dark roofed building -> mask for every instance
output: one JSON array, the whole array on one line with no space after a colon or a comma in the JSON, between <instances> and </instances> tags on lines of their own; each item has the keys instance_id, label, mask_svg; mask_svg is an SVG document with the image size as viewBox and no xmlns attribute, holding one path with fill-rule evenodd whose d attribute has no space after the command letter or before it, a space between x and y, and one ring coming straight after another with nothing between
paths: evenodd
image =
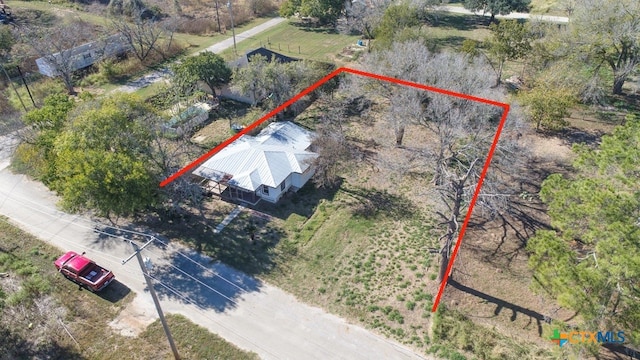
<instances>
[{"instance_id":1,"label":"dark roofed building","mask_svg":"<svg viewBox=\"0 0 640 360\"><path fill-rule=\"evenodd\" d=\"M260 55L265 57L269 61L273 61L273 60L277 61L281 63L287 63L297 61L300 59L293 58L270 50L263 47L254 50L246 53L246 57L250 63L252 57L255 55Z\"/></svg>"}]
</instances>

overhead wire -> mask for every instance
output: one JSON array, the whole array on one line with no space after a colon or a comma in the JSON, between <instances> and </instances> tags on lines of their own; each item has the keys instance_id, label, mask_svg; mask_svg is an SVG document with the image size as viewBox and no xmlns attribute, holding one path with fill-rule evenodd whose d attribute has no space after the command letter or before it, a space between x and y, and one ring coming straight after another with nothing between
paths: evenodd
<instances>
[{"instance_id":1,"label":"overhead wire","mask_svg":"<svg viewBox=\"0 0 640 360\"><path fill-rule=\"evenodd\" d=\"M206 314L207 310L184 294L162 281L148 274L148 275L152 280L166 288L180 298L197 307L198 310L203 316L248 342L277 358L277 356L243 336L223 325L218 321ZM56 238L61 242L67 244L80 247L89 250L94 250L85 245L67 239L55 233L41 229L40 232ZM101 259L107 259L121 261L122 258L100 251L95 254L92 254L92 258ZM15 219L10 219L13 221L25 227L29 226L25 222ZM132 270L137 275L144 276L144 273L140 270ZM34 210L39 211L39 210L31 208Z\"/></svg>"},{"instance_id":2,"label":"overhead wire","mask_svg":"<svg viewBox=\"0 0 640 360\"><path fill-rule=\"evenodd\" d=\"M249 293L250 291L238 285L212 269L191 258L191 257L178 250L176 246L163 241L154 235L133 230L120 228L116 226L102 224L98 222L79 216L75 216L73 220L64 218L68 214L51 207L37 203L29 199L19 196L7 193L0 190L0 194L2 194L24 204L27 202L52 211L57 214L59 219L66 222L95 232L110 237L120 239L124 241L134 241L121 235L116 235L99 229L96 225L101 226L107 226L115 230L123 232L150 238L166 247L172 247L174 252L188 260L188 261L205 270L210 271L217 277L244 293ZM240 305L237 301L229 297L214 289L209 285L196 278L173 264L169 263L169 266L179 271L194 281L221 296L235 305ZM379 337L380 339L396 348L400 349L401 347L389 340L383 337ZM34 208L32 205L30 208L46 215L52 216L52 215L40 209ZM77 220L93 225L90 227L81 225L76 222ZM306 340L322 349L323 347L309 339ZM143 250L159 256L156 253L148 248ZM95 250L91 248L81 245L84 248ZM117 259L117 257L107 254L106 255ZM254 314L251 310L247 309L247 312ZM78 244L73 242L65 241L68 243ZM2 207L6 199L0 205ZM142 272L137 273L142 275Z\"/></svg>"},{"instance_id":3,"label":"overhead wire","mask_svg":"<svg viewBox=\"0 0 640 360\"><path fill-rule=\"evenodd\" d=\"M58 219L85 229L91 230L109 237L120 239L126 241L132 241L132 240L122 236L109 233L98 229L93 226L89 227L73 222L79 220L92 224L104 225L84 218L75 216L73 220L62 218L67 214L56 209L36 203L23 197L8 194L0 190L0 193L19 202L28 208L46 215L53 215L37 208L24 203L25 201L52 211L58 214ZM224 298L228 301L236 305L240 305L237 301L229 297L176 266L170 263L169 266L179 271L187 277ZM212 271L215 275L244 293L248 293L249 291L239 286L232 281L224 277L211 269L206 267L183 253L176 251L177 253L206 270ZM126 232L130 232L138 235L151 236L162 244L168 246L169 244L160 240L155 236L126 229L120 229L113 227L112 228ZM96 250L72 241L65 240L64 242L70 244L79 245L87 249ZM323 350L322 346L309 339L306 340ZM248 313L256 315L253 311L246 309ZM144 250L154 253L146 247ZM113 258L120 258L104 253ZM25 226L27 224L21 223Z\"/></svg>"}]
</instances>

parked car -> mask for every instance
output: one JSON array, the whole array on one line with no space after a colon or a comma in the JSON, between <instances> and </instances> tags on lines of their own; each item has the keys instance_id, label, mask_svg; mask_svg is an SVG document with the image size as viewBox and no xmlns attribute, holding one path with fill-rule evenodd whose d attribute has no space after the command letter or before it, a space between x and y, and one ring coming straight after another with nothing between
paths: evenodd
<instances>
[{"instance_id":1,"label":"parked car","mask_svg":"<svg viewBox=\"0 0 640 360\"><path fill-rule=\"evenodd\" d=\"M83 255L86 253L79 254L73 251L69 251L54 262L56 269L70 280L94 292L98 292L102 290L113 281L115 277L112 272L96 264L96 263Z\"/></svg>"}]
</instances>

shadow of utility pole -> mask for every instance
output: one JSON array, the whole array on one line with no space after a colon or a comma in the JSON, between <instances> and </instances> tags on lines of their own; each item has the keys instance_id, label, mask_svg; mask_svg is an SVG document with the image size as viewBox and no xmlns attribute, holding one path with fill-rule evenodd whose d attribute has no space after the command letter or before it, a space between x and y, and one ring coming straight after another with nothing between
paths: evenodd
<instances>
[{"instance_id":1,"label":"shadow of utility pole","mask_svg":"<svg viewBox=\"0 0 640 360\"><path fill-rule=\"evenodd\" d=\"M538 335L542 337L542 322L549 324L553 319L550 317L529 309L508 302L464 285L452 279L449 279L448 284L459 290L483 299L496 305L496 309L494 310L494 314L497 315L501 312L503 308L510 309L512 312L511 321L515 321L518 313L529 316L531 318L536 320L538 331Z\"/></svg>"},{"instance_id":2,"label":"shadow of utility pole","mask_svg":"<svg viewBox=\"0 0 640 360\"><path fill-rule=\"evenodd\" d=\"M511 321L515 321L518 312L536 320L539 336L542 336L542 323L551 323L553 319L550 317L529 309L505 301L462 284L450 278L448 284L459 290L483 299L496 305L496 309L494 310L494 314L497 315L505 308L512 311ZM640 350L633 349L620 344L605 343L601 345L614 353L617 359L636 359L640 360Z\"/></svg>"}]
</instances>

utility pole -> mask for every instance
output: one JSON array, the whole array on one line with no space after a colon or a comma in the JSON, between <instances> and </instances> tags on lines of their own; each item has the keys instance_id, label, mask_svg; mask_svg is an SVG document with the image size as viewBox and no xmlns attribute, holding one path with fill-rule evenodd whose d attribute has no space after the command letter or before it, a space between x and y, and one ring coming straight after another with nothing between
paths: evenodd
<instances>
[{"instance_id":1,"label":"utility pole","mask_svg":"<svg viewBox=\"0 0 640 360\"><path fill-rule=\"evenodd\" d=\"M0 67L2 67L2 69L7 78L8 81L12 87L17 96L25 111L26 112L28 112L28 110L25 105L22 99L10 77L6 70L2 64L0 64Z\"/></svg>"},{"instance_id":2,"label":"utility pole","mask_svg":"<svg viewBox=\"0 0 640 360\"><path fill-rule=\"evenodd\" d=\"M229 0L227 4L228 8L229 6L230 13L230 17L231 21L233 38L234 48L234 52L236 56L238 55L237 51L235 33L234 22L232 5L232 1L230 0Z\"/></svg>"},{"instance_id":3,"label":"utility pole","mask_svg":"<svg viewBox=\"0 0 640 360\"><path fill-rule=\"evenodd\" d=\"M126 259L122 261L123 265L135 256L136 256L144 276L150 293L152 297L160 319L175 359L180 360L180 358L176 346L174 342L165 318L161 309L160 304L154 289L152 280L148 273L147 268L144 262L140 253L140 251L153 242L154 238L153 237L140 248L132 240L130 242L134 249L135 253L131 255Z\"/></svg>"},{"instance_id":4,"label":"utility pole","mask_svg":"<svg viewBox=\"0 0 640 360\"><path fill-rule=\"evenodd\" d=\"M16 65L16 68L25 86L31 100L34 107L37 108L38 108L33 98L29 88L25 79L19 67L19 66Z\"/></svg>"}]
</instances>

